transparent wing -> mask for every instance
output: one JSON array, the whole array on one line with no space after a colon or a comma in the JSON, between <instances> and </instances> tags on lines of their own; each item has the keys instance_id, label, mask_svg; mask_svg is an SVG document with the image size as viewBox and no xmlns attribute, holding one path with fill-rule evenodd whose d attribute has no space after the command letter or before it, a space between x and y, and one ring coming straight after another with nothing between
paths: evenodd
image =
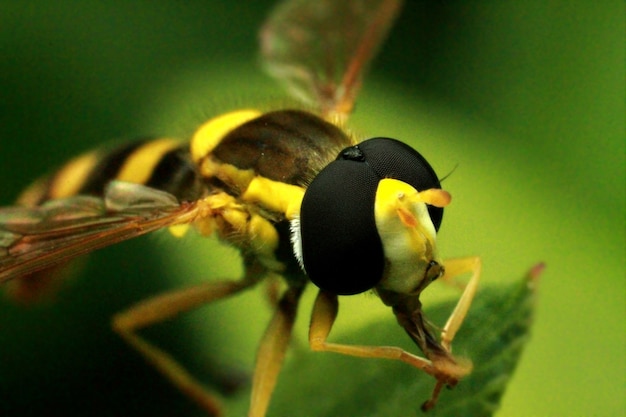
<instances>
[{"instance_id":1,"label":"transparent wing","mask_svg":"<svg viewBox=\"0 0 626 417\"><path fill-rule=\"evenodd\" d=\"M272 12L260 32L261 54L264 65L270 74L285 84L293 95L308 104L319 107L320 112L327 118L337 117L343 119L349 115L361 85L362 74L384 40L400 8L402 0L286 0Z\"/></svg>"},{"instance_id":2,"label":"transparent wing","mask_svg":"<svg viewBox=\"0 0 626 417\"><path fill-rule=\"evenodd\" d=\"M0 282L19 277L62 263L85 253L165 227L175 224L191 222L196 215L197 203L179 203L175 197L167 193L141 185L122 182L112 182L105 192L105 197L78 196L50 201L38 207L10 207L0 208Z\"/></svg>"}]
</instances>

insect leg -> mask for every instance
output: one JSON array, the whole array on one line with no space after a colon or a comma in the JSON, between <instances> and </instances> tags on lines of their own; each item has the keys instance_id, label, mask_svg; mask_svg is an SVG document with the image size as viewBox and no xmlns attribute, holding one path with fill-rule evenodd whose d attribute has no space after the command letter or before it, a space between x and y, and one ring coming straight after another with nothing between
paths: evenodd
<instances>
[{"instance_id":1,"label":"insect leg","mask_svg":"<svg viewBox=\"0 0 626 417\"><path fill-rule=\"evenodd\" d=\"M248 417L261 417L265 416L284 358L286 350L290 342L292 330L296 315L298 303L304 287L289 287L278 301L275 313L263 337L258 350L254 373L250 407Z\"/></svg>"},{"instance_id":2,"label":"insect leg","mask_svg":"<svg viewBox=\"0 0 626 417\"><path fill-rule=\"evenodd\" d=\"M280 298L281 288L281 284L280 277L276 276L272 276L267 278L264 291L268 304L273 308L271 309L276 309L278 305Z\"/></svg>"},{"instance_id":3,"label":"insect leg","mask_svg":"<svg viewBox=\"0 0 626 417\"><path fill-rule=\"evenodd\" d=\"M467 257L447 260L444 262L445 270L444 276L440 278L447 283L456 286L461 286L463 292L453 311L449 317L441 333L441 344L447 351L451 352L451 343L463 322L468 310L471 305L479 283L482 264L480 257ZM430 399L423 404L421 408L424 411L431 409L435 406L441 390L446 385L446 381L438 380L436 384ZM460 275L469 272L473 273L470 279L465 285L457 284L454 278Z\"/></svg>"},{"instance_id":4,"label":"insect leg","mask_svg":"<svg viewBox=\"0 0 626 417\"><path fill-rule=\"evenodd\" d=\"M441 343L444 348L451 352L451 343L462 324L476 292L480 278L482 264L480 257L467 257L463 258L452 259L444 261L445 273L442 279L447 280L451 280L455 277L462 274L471 272L472 276L466 285L462 294L453 311L449 317L441 333Z\"/></svg>"},{"instance_id":5,"label":"insect leg","mask_svg":"<svg viewBox=\"0 0 626 417\"><path fill-rule=\"evenodd\" d=\"M420 369L434 376L437 374L437 370L431 361L426 359L412 354L398 347L390 346L375 346L347 345L326 342L338 312L338 303L337 296L324 291L320 291L316 299L314 306L310 325L309 336L309 343L312 350L317 351L326 351L339 353L352 356L371 358L376 358L398 360Z\"/></svg>"},{"instance_id":6,"label":"insect leg","mask_svg":"<svg viewBox=\"0 0 626 417\"><path fill-rule=\"evenodd\" d=\"M220 416L220 405L217 399L170 355L138 335L136 331L144 327L161 322L167 319L205 304L230 296L255 284L259 278L252 277L236 281L224 281L210 282L177 291L166 293L144 301L137 304L125 311L117 314L113 319L112 324L114 330L128 343L134 348L152 365L157 369L178 388L212 416Z\"/></svg>"}]
</instances>

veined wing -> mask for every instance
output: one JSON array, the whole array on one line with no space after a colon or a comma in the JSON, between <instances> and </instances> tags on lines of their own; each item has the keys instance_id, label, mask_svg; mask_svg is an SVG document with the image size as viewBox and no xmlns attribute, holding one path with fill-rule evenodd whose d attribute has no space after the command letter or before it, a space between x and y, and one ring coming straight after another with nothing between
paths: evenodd
<instances>
[{"instance_id":1,"label":"veined wing","mask_svg":"<svg viewBox=\"0 0 626 417\"><path fill-rule=\"evenodd\" d=\"M316 106L326 118L337 117L341 120L346 118L351 111L357 94L360 88L364 71L382 43L400 9L402 0L289 0L278 5L260 31L261 55L266 68L272 76L284 83L293 95L308 104Z\"/></svg>"},{"instance_id":2,"label":"veined wing","mask_svg":"<svg viewBox=\"0 0 626 417\"><path fill-rule=\"evenodd\" d=\"M63 199L52 200L38 207L23 207L17 206L0 208L0 282L19 277L62 263L85 253L171 225L191 222L197 214L197 203L181 203L172 195L143 185L114 181L106 189L104 198L81 195Z\"/></svg>"}]
</instances>

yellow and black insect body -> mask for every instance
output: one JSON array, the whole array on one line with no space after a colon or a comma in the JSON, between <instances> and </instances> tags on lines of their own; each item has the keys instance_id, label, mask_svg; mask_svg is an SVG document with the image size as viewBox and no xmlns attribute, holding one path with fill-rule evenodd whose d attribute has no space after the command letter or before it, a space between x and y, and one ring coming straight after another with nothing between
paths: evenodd
<instances>
[{"instance_id":1,"label":"yellow and black insect body","mask_svg":"<svg viewBox=\"0 0 626 417\"><path fill-rule=\"evenodd\" d=\"M191 201L200 197L202 193L196 170L189 156L188 145L173 139L162 139L152 140L146 139L128 143L106 151L96 151L81 156L71 161L56 172L37 183L23 193L17 202L30 206L39 206L47 201L79 195L103 196L107 185L113 180L124 181L141 184L170 193L179 199Z\"/></svg>"},{"instance_id":2,"label":"yellow and black insect body","mask_svg":"<svg viewBox=\"0 0 626 417\"><path fill-rule=\"evenodd\" d=\"M360 75L388 30L401 5L396 0L320 1L286 0L271 15L261 32L262 54L269 69L297 95L317 104L318 112L290 109L265 112L252 109L237 110L212 118L198 128L188 144L170 138L139 141L107 151L86 153L24 191L16 206L0 208L0 281L24 287L15 293L27 298L45 287L55 269L82 254L165 227L181 237L191 224L201 235L215 234L241 251L245 275L239 280L213 281L167 293L139 303L114 317L113 328L138 352L211 415L220 414L219 401L167 354L137 334L138 330L201 305L224 298L251 287L266 278L282 277L287 287L275 303L275 313L261 341L254 372L249 416L265 416L288 345L300 295L310 280L319 288L311 317L309 344L312 349L363 357L400 360L433 376L437 381L431 399L422 406L425 410L434 406L443 386L453 386L472 369L470 364L451 355L451 342L461 325L475 293L480 275L480 259L473 257L441 261L435 239L451 196L442 189L435 171L420 153L398 140L378 137L358 142L342 128L360 85ZM425 355L424 359L400 348L336 344L327 341L338 311L338 296L359 294L371 290L392 310L398 322ZM473 274L438 339L423 314L419 296L438 277L447 280L464 273Z\"/></svg>"},{"instance_id":3,"label":"yellow and black insect body","mask_svg":"<svg viewBox=\"0 0 626 417\"><path fill-rule=\"evenodd\" d=\"M282 110L263 113L235 127L221 138L214 147L206 146L204 141L211 141L213 135L209 134L210 140L198 134L194 139L198 145L191 148L202 148L203 153L194 152L194 159L200 168L202 181L214 192L223 192L251 206L251 219L258 215L270 222L262 233L266 235L262 243L267 255L256 253L250 254L266 261L268 268L277 261L281 271L289 272L290 276L302 276L302 272L298 266L291 250L289 221L312 178L337 155L340 150L351 143L352 139L336 126L311 113L298 110ZM235 112L222 117L237 119L241 113ZM244 117L252 116L255 111L245 111ZM275 248L275 253L267 253L270 246ZM275 255L277 259L266 259Z\"/></svg>"}]
</instances>

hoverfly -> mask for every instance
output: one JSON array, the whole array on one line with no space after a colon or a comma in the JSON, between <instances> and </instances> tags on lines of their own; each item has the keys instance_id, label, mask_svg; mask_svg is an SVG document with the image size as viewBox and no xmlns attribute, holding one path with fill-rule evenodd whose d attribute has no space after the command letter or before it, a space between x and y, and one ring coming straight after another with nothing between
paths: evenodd
<instances>
[{"instance_id":1,"label":"hoverfly","mask_svg":"<svg viewBox=\"0 0 626 417\"><path fill-rule=\"evenodd\" d=\"M359 141L343 129L362 82L362 75L391 26L401 7L400 0L305 1L285 0L271 14L260 31L261 56L270 73L311 110L287 109L268 111L245 109L216 116L199 127L188 144L168 139L132 143L106 152L95 151L75 158L53 174L35 183L20 196L17 205L0 209L0 280L19 287L24 295L45 283L56 269L79 255L166 227L179 237L191 226L204 236L214 234L240 250L246 271L239 280L210 282L155 297L134 306L114 317L113 329L168 379L213 416L221 413L218 400L166 353L137 334L140 329L204 304L231 296L269 278L281 277L287 287L274 303L275 313L259 345L253 379L249 416L262 417L266 413L288 345L299 299L309 280L319 288L310 323L309 342L311 349L361 357L399 360L426 372L436 380L431 398L421 406L425 410L434 407L443 386L453 386L471 370L471 363L451 355L451 344L472 302L480 276L480 259L475 257L440 261L435 238L450 198L429 163L416 151L399 140L381 137ZM398 322L425 356L421 357L397 347L336 344L327 340L338 312L338 297L368 292L373 291L393 312ZM473 274L438 339L423 313L419 297L422 291L437 278L449 280L463 273Z\"/></svg>"}]
</instances>

